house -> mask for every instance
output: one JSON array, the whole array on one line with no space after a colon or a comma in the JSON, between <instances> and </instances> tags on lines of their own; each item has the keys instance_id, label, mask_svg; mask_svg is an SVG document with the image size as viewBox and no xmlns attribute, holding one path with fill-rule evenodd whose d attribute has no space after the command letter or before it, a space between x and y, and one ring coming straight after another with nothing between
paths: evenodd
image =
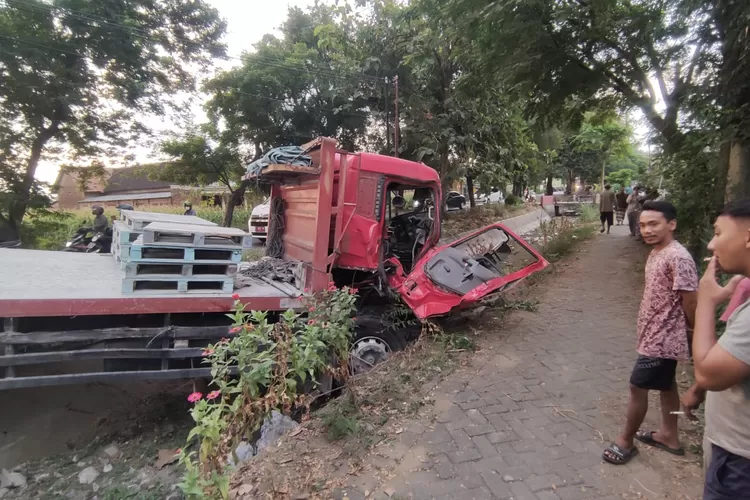
<instances>
[{"instance_id":1,"label":"house","mask_svg":"<svg viewBox=\"0 0 750 500\"><path fill-rule=\"evenodd\" d=\"M76 174L62 170L58 175L55 185L57 192L56 209L63 210L88 209L95 205L106 207L114 207L122 203L129 204L138 209L149 207L181 207L185 200L208 202L221 206L228 191L224 186L210 186L202 188L172 184L168 182L149 179L144 169L137 167L127 167L125 168L106 168L104 176L90 179L87 183L85 191L81 190Z\"/></svg>"}]
</instances>

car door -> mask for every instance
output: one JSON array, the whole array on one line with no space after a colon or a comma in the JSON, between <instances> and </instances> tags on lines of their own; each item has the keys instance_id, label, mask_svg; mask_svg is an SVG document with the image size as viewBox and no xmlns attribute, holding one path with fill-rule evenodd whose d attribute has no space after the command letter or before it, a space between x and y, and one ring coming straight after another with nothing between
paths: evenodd
<instances>
[{"instance_id":1,"label":"car door","mask_svg":"<svg viewBox=\"0 0 750 500\"><path fill-rule=\"evenodd\" d=\"M410 274L405 275L398 262L391 260L390 264L397 269L389 275L389 283L420 319L443 315L457 308L467 308L506 290L532 274L545 268L550 264L533 247L501 223L496 223L449 244L434 248L417 261Z\"/></svg>"}]
</instances>

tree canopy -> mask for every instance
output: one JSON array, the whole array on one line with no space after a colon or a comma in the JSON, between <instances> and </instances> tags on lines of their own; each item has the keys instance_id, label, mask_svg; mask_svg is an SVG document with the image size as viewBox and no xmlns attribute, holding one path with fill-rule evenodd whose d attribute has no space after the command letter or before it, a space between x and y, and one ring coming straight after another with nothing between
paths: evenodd
<instances>
[{"instance_id":1,"label":"tree canopy","mask_svg":"<svg viewBox=\"0 0 750 500\"><path fill-rule=\"evenodd\" d=\"M102 0L92 1L58 0L52 3L39 0L3 0L0 5L0 164L3 170L1 220L15 230L28 207L38 200L39 187L35 180L36 168L41 158L60 153L69 158L101 154L126 145L149 132L143 116L164 114L168 106L168 95L195 88L195 70L224 55L223 35L226 27L216 10L199 0Z\"/></svg>"}]
</instances>

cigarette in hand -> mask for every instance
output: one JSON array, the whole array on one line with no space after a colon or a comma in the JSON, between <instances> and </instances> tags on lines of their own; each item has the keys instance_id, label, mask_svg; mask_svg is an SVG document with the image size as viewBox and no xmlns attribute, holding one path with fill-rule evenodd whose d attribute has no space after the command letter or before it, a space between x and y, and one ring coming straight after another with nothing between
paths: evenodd
<instances>
[{"instance_id":1,"label":"cigarette in hand","mask_svg":"<svg viewBox=\"0 0 750 500\"><path fill-rule=\"evenodd\" d=\"M707 257L703 259L704 262L708 262L711 261L712 257Z\"/></svg>"},{"instance_id":2,"label":"cigarette in hand","mask_svg":"<svg viewBox=\"0 0 750 500\"><path fill-rule=\"evenodd\" d=\"M671 411L670 414L677 415L683 415L686 413L683 411Z\"/></svg>"}]
</instances>

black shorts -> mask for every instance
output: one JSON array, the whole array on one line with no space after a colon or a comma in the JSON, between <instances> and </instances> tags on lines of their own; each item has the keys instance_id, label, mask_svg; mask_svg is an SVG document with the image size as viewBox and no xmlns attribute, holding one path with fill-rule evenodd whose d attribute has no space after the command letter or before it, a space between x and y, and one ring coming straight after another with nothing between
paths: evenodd
<instances>
[{"instance_id":1,"label":"black shorts","mask_svg":"<svg viewBox=\"0 0 750 500\"><path fill-rule=\"evenodd\" d=\"M750 460L741 456L736 455L718 446L711 444L711 460L707 468L706 473L703 500L731 500L748 498L750 491Z\"/></svg>"},{"instance_id":2,"label":"black shorts","mask_svg":"<svg viewBox=\"0 0 750 500\"><path fill-rule=\"evenodd\" d=\"M600 220L603 225L606 221L609 226L613 225L614 221L614 212L600 212Z\"/></svg>"},{"instance_id":3,"label":"black shorts","mask_svg":"<svg viewBox=\"0 0 750 500\"><path fill-rule=\"evenodd\" d=\"M643 389L665 391L672 389L675 383L675 378L677 361L672 359L655 358L639 355L637 359L630 378L630 384L636 387Z\"/></svg>"}]
</instances>

